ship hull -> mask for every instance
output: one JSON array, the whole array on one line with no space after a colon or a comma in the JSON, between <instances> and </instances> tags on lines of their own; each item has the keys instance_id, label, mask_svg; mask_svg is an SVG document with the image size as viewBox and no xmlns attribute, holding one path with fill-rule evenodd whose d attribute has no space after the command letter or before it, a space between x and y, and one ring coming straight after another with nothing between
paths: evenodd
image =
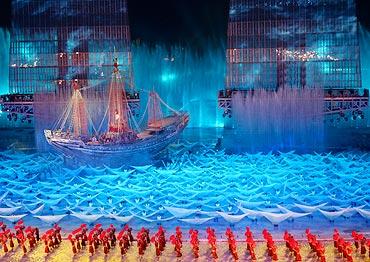
<instances>
[{"instance_id":1,"label":"ship hull","mask_svg":"<svg viewBox=\"0 0 370 262\"><path fill-rule=\"evenodd\" d=\"M71 156L75 158L94 159L100 160L109 159L131 159L137 157L143 158L149 155L154 155L165 149L170 144L177 140L184 129L187 125L188 121L188 114L183 114L178 117L178 121L167 127L158 134L156 134L148 138L142 139L138 139L130 143L110 144L105 145L101 144L89 144L77 139L73 140L56 138L49 135L51 130L45 130L45 135L47 142L57 150L67 156Z\"/></svg>"}]
</instances>

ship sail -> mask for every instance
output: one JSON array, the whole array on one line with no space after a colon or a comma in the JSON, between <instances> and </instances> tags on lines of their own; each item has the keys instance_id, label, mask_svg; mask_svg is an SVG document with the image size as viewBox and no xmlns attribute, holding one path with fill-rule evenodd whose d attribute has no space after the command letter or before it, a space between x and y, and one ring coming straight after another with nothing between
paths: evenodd
<instances>
[{"instance_id":1,"label":"ship sail","mask_svg":"<svg viewBox=\"0 0 370 262\"><path fill-rule=\"evenodd\" d=\"M122 134L130 130L128 118L128 104L125 90L124 86L124 82L119 72L118 67L117 58L115 58L114 63L114 70L112 75L112 79L109 88L108 111L108 131L111 133Z\"/></svg>"}]
</instances>

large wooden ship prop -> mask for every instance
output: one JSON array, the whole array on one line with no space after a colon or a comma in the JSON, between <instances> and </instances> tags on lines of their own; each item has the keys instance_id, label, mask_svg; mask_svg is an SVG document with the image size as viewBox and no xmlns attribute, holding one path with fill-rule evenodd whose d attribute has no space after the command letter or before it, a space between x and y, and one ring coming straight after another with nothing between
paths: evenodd
<instances>
[{"instance_id":1,"label":"large wooden ship prop","mask_svg":"<svg viewBox=\"0 0 370 262\"><path fill-rule=\"evenodd\" d=\"M81 91L85 88L80 88L76 81L72 84L73 92L70 100L61 116L57 121L54 129L44 130L44 134L48 143L66 155L79 156L85 155L98 158L103 157L115 156L122 157L131 157L134 155L155 154L161 151L177 139L188 123L189 119L188 113L176 111L165 103L154 90L149 92L147 105L141 120L137 121L132 113L126 97L125 82L118 68L117 58L115 58L114 64L114 68L108 91L108 103L106 111L99 127L95 128ZM162 104L166 107L171 114L164 116L161 108ZM147 119L147 123L143 125L144 119ZM143 118L145 114L148 118Z\"/></svg>"}]
</instances>

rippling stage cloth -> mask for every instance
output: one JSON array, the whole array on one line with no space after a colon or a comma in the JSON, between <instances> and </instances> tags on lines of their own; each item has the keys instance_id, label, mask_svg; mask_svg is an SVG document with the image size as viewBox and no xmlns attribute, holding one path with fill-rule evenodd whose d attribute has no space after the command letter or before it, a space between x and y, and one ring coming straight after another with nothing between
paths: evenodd
<instances>
[{"instance_id":1,"label":"rippling stage cloth","mask_svg":"<svg viewBox=\"0 0 370 262\"><path fill-rule=\"evenodd\" d=\"M177 221L191 225L222 221L232 224L236 224L246 220L263 220L275 224L302 219L307 216L322 217L330 221L340 218L351 218L355 216L370 219L370 190L367 177L370 169L370 156L359 152L348 152L336 154L306 154L300 155L293 152L281 153L229 155L222 151L215 151L213 147L197 143L186 143L169 148L169 161L154 165L115 168L83 166L72 168L65 166L62 157L48 153L36 154L26 154L10 151L0 152L0 218L14 222L21 218L35 218L47 223L54 223L73 218L87 223L91 223L106 219L114 220L120 223L153 223Z\"/></svg>"}]
</instances>

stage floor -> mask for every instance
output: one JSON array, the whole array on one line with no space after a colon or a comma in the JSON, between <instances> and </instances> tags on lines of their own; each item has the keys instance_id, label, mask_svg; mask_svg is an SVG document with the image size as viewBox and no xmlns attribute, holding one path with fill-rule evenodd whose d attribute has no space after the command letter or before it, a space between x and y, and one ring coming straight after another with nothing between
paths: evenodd
<instances>
[{"instance_id":1,"label":"stage floor","mask_svg":"<svg viewBox=\"0 0 370 262\"><path fill-rule=\"evenodd\" d=\"M155 250L154 245L150 245L145 252L144 256L140 258L137 253L137 249L136 245L130 247L125 257L120 255L120 249L117 247L111 250L109 254L105 256L101 247L96 254L90 256L87 249L81 251L74 256L72 252L70 243L64 240L60 246L47 255L44 254L44 245L40 242L37 247L24 256L21 249L17 248L12 252L5 255L0 250L0 260L12 262L21 261L46 261L50 262L71 261L130 261L134 262L139 261L156 261ZM177 259L172 246L169 243L164 252L161 256L158 261L215 261L211 258L209 246L206 242L200 242L200 258L194 259L190 245L186 242L183 247L183 256ZM331 242L325 242L325 251L326 261L344 261L334 248ZM217 244L219 261L234 261L228 250L228 244L224 242ZM308 244L300 243L302 259L302 261L318 261L315 253L311 252L310 248ZM278 257L279 261L294 261L294 256L290 255L286 248L284 243L277 243L278 252ZM266 254L266 244L261 242L257 244L255 251L257 257L257 261L271 261ZM239 261L251 261L249 254L246 250L245 243L237 243ZM368 253L363 257L359 252L354 252L354 261L370 261L368 257Z\"/></svg>"}]
</instances>

